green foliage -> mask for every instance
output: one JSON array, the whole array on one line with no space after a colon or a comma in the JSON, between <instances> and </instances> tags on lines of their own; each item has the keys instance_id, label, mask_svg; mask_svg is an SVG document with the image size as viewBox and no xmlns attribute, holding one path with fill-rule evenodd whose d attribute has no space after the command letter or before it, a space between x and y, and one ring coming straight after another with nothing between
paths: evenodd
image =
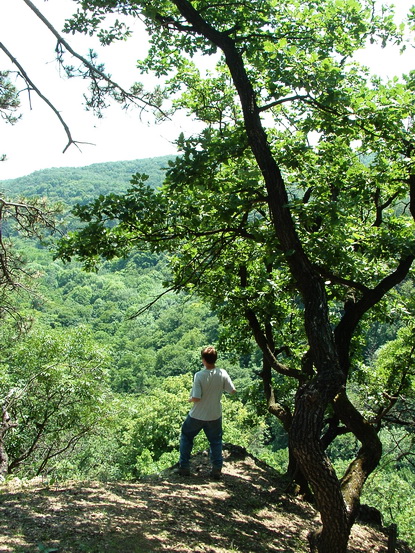
<instances>
[{"instance_id":1,"label":"green foliage","mask_svg":"<svg viewBox=\"0 0 415 553\"><path fill-rule=\"evenodd\" d=\"M2 361L0 397L15 427L6 436L5 446L9 457L9 472L31 475L43 473L59 458L70 453L75 446L87 435L95 432L105 424L106 404L109 399L108 373L109 353L94 343L86 327L80 327L69 330L52 330L36 324L28 334L22 337L15 343L2 343Z\"/></svg>"},{"instance_id":2,"label":"green foliage","mask_svg":"<svg viewBox=\"0 0 415 553\"><path fill-rule=\"evenodd\" d=\"M370 505L376 506L382 513L384 526L394 523L398 525L398 534L399 538L406 541L413 547L415 546L415 540L413 531L415 518L415 477L413 471L397 471L391 468L386 468L385 470L377 471L370 479L366 487L362 497L362 501Z\"/></svg>"},{"instance_id":3,"label":"green foliage","mask_svg":"<svg viewBox=\"0 0 415 553\"><path fill-rule=\"evenodd\" d=\"M414 327L411 319L407 325L401 327L396 334L396 338L387 342L379 348L375 355L371 366L362 365L354 373L354 381L359 385L359 395L366 408L371 410L372 416L377 413L387 412L394 405L393 416L398 423L410 426L411 422L412 405L415 398L415 367L414 344Z\"/></svg>"},{"instance_id":4,"label":"green foliage","mask_svg":"<svg viewBox=\"0 0 415 553\"><path fill-rule=\"evenodd\" d=\"M157 186L161 184L170 156L161 156L152 158L140 159L129 161L100 163L82 167L53 168L37 171L27 176L14 179L2 180L1 184L4 189L12 191L15 196L21 195L33 197L46 197L52 202L62 202L69 207L77 203L84 203L91 200L101 194L124 192L129 185L133 174L140 173L146 173L152 186Z\"/></svg>"},{"instance_id":5,"label":"green foliage","mask_svg":"<svg viewBox=\"0 0 415 553\"><path fill-rule=\"evenodd\" d=\"M155 376L180 374L190 371L199 361L199 353L203 344L216 343L218 336L218 324L215 316L199 300L187 298L182 295L166 294L149 310L138 317L133 316L154 298L166 291L161 284L167 275L166 260L161 256L138 253L125 260L108 263L96 273L85 273L78 264L65 265L58 261L53 261L50 253L27 242L16 241L16 251L21 251L30 262L31 268L38 273L35 296L27 296L20 299L20 309L24 309L26 316L38 318L45 325L57 328L71 328L80 324L87 325L97 343L108 346L114 352L109 374L114 391L137 392L144 390Z\"/></svg>"},{"instance_id":6,"label":"green foliage","mask_svg":"<svg viewBox=\"0 0 415 553\"><path fill-rule=\"evenodd\" d=\"M124 456L126 463L135 476L139 476L141 472L140 465L148 455L146 452L151 452L151 459L157 461L162 454L168 452L177 447L181 422L185 415L187 406L188 389L191 384L191 379L190 375L178 377L168 377L150 390L143 396L139 397L132 403L127 427L124 433L124 445L126 449Z\"/></svg>"},{"instance_id":7,"label":"green foliage","mask_svg":"<svg viewBox=\"0 0 415 553\"><path fill-rule=\"evenodd\" d=\"M414 349L415 327L411 324L410 326L406 326L399 329L396 339L388 342L382 346L378 352L376 362L376 376L379 380L378 387L395 396L402 394L414 398L415 396L415 354Z\"/></svg>"},{"instance_id":8,"label":"green foliage","mask_svg":"<svg viewBox=\"0 0 415 553\"><path fill-rule=\"evenodd\" d=\"M282 475L286 474L288 463L288 448L282 449L276 450L278 451L273 451L267 448L262 448L257 454L259 459L277 471Z\"/></svg>"}]
</instances>

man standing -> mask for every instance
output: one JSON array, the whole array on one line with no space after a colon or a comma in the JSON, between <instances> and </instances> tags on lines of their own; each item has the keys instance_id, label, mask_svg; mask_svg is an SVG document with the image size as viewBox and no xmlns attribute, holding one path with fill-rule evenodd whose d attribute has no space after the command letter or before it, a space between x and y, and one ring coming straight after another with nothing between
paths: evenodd
<instances>
[{"instance_id":1,"label":"man standing","mask_svg":"<svg viewBox=\"0 0 415 553\"><path fill-rule=\"evenodd\" d=\"M204 368L195 374L191 395L188 401L194 404L182 426L180 444L179 474L186 476L190 475L190 457L195 436L203 429L210 445L210 457L212 465L211 475L215 478L220 479L223 462L222 451L222 414L221 395L225 391L233 395L236 391L229 374L224 370L216 367L217 353L214 347L207 347L202 350L201 355Z\"/></svg>"}]
</instances>

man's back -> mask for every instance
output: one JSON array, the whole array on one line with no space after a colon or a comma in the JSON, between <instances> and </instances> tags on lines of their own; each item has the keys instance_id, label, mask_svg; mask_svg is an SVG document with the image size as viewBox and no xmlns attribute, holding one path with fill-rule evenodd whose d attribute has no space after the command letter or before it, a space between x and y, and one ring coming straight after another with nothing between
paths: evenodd
<instances>
[{"instance_id":1,"label":"man's back","mask_svg":"<svg viewBox=\"0 0 415 553\"><path fill-rule=\"evenodd\" d=\"M211 369L203 369L195 374L191 397L201 400L195 403L189 414L192 417L201 420L215 420L222 416L221 396L224 391L231 393L234 391L234 386L226 370L215 367Z\"/></svg>"}]
</instances>

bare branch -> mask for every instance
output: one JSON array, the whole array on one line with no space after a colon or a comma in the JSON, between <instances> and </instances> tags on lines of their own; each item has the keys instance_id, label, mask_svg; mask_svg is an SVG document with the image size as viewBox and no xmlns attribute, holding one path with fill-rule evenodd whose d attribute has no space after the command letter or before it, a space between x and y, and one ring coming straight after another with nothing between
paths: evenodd
<instances>
[{"instance_id":1,"label":"bare branch","mask_svg":"<svg viewBox=\"0 0 415 553\"><path fill-rule=\"evenodd\" d=\"M148 310L154 305L165 295L171 292L177 292L178 288L177 286L172 286L156 296L154 298L152 301L146 304L142 307L135 313L127 318L129 319L127 320L132 320L138 317Z\"/></svg>"},{"instance_id":2,"label":"bare branch","mask_svg":"<svg viewBox=\"0 0 415 553\"><path fill-rule=\"evenodd\" d=\"M15 308L10 304L8 293L13 290L20 290L33 293L32 289L27 288L24 283L24 279L30 280L37 276L38 272L25 270L25 264L13 247L10 238L3 233L4 223L8 229L14 228L21 235L27 237L35 237L41 240L44 229L52 233L57 231L54 218L59 208L48 208L43 200L33 200L29 203L9 201L0 195L0 295L1 299L0 306L0 317L9 314L16 314Z\"/></svg>"},{"instance_id":3,"label":"bare branch","mask_svg":"<svg viewBox=\"0 0 415 553\"><path fill-rule=\"evenodd\" d=\"M58 50L61 45L73 56L81 62L91 73L91 79L94 76L98 76L120 93L122 101L128 100L135 104L140 103L147 107L155 109L164 117L168 115L162 111L160 107L152 102L127 91L116 82L112 80L110 76L105 73L95 66L84 57L77 53L55 28L51 24L30 0L23 0L25 3L36 15L49 30L58 40Z\"/></svg>"},{"instance_id":4,"label":"bare branch","mask_svg":"<svg viewBox=\"0 0 415 553\"><path fill-rule=\"evenodd\" d=\"M50 101L40 90L34 83L30 78L22 66L6 47L0 41L0 48L18 68L21 75L24 80L29 86L28 91L34 90L38 95L48 106L55 114L58 118L60 122L63 127L68 138L68 142L63 151L64 154L71 144L73 144L79 149L78 144L87 144L89 143L75 141L72 137L70 130L68 126L62 117L60 113Z\"/></svg>"}]
</instances>

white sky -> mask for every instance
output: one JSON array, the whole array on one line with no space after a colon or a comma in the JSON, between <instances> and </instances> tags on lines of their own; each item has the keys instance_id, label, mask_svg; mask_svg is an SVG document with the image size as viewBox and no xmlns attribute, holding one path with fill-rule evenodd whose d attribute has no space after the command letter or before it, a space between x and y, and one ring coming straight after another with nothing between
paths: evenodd
<instances>
[{"instance_id":1,"label":"white sky","mask_svg":"<svg viewBox=\"0 0 415 553\"><path fill-rule=\"evenodd\" d=\"M83 80L61 78L54 58L55 38L22 0L1 0L0 40L26 70L31 79L60 112L71 131L72 137L77 141L91 143L95 145L80 145L81 152L73 145L63 154L67 141L66 133L56 116L35 93L30 94L31 106L27 92L21 95L23 118L13 126L0 121L0 154L6 153L7 160L0 163L0 180L26 175L35 170L50 167L82 166L99 162L145 158L175 153L175 148L172 142L183 129L182 124L189 120L183 117L180 122L155 125L151 115L143 116L148 121L140 121L139 110L124 111L118 106L105 110L103 118L99 119L81 105L87 84ZM97 40L70 35L62 35L80 55L86 55L90 47L101 50L100 58L115 81L127 88L136 80L141 81L145 78L135 69L135 61L146 56L146 34L137 32L129 40L106 48L100 48ZM76 4L71 0L34 0L33 2L60 32L65 16L69 16L76 11ZM5 55L0 50L0 69L12 67ZM21 80L19 86L24 86Z\"/></svg>"},{"instance_id":2,"label":"white sky","mask_svg":"<svg viewBox=\"0 0 415 553\"><path fill-rule=\"evenodd\" d=\"M63 154L67 141L65 132L57 118L34 92L31 96L31 106L26 92L21 95L23 118L14 126L0 122L0 154L6 153L8 159L0 163L0 180L19 177L40 169L54 167L83 166L100 162L136 159L176 153L172 142L180 133L192 128L192 121L184 117L165 124L155 125L150 116L147 121L140 122L138 111L124 112L118 105L105 111L103 119L98 119L81 106L83 92L86 83L76 79L69 80L60 78L54 58L55 39L22 0L1 0L0 40L27 71L29 76L55 106L69 126L74 139L83 142L89 142L95 145L81 145L81 152L73 145ZM144 33L137 30L129 41L101 49L100 58L115 81L127 87L135 80L146 82L135 68L135 61L146 56L146 38ZM409 52L401 58L396 51L389 54L376 48L362 54L358 59L372 67L374 73L390 77L415 68L412 62L413 52ZM75 11L77 5L71 0L31 0L60 32L64 19ZM81 54L85 55L91 46L98 51L97 42L90 38L65 35L65 39ZM407 12L412 4L412 0L396 0L395 5L400 16ZM8 59L0 50L0 69L12 68Z\"/></svg>"}]
</instances>

